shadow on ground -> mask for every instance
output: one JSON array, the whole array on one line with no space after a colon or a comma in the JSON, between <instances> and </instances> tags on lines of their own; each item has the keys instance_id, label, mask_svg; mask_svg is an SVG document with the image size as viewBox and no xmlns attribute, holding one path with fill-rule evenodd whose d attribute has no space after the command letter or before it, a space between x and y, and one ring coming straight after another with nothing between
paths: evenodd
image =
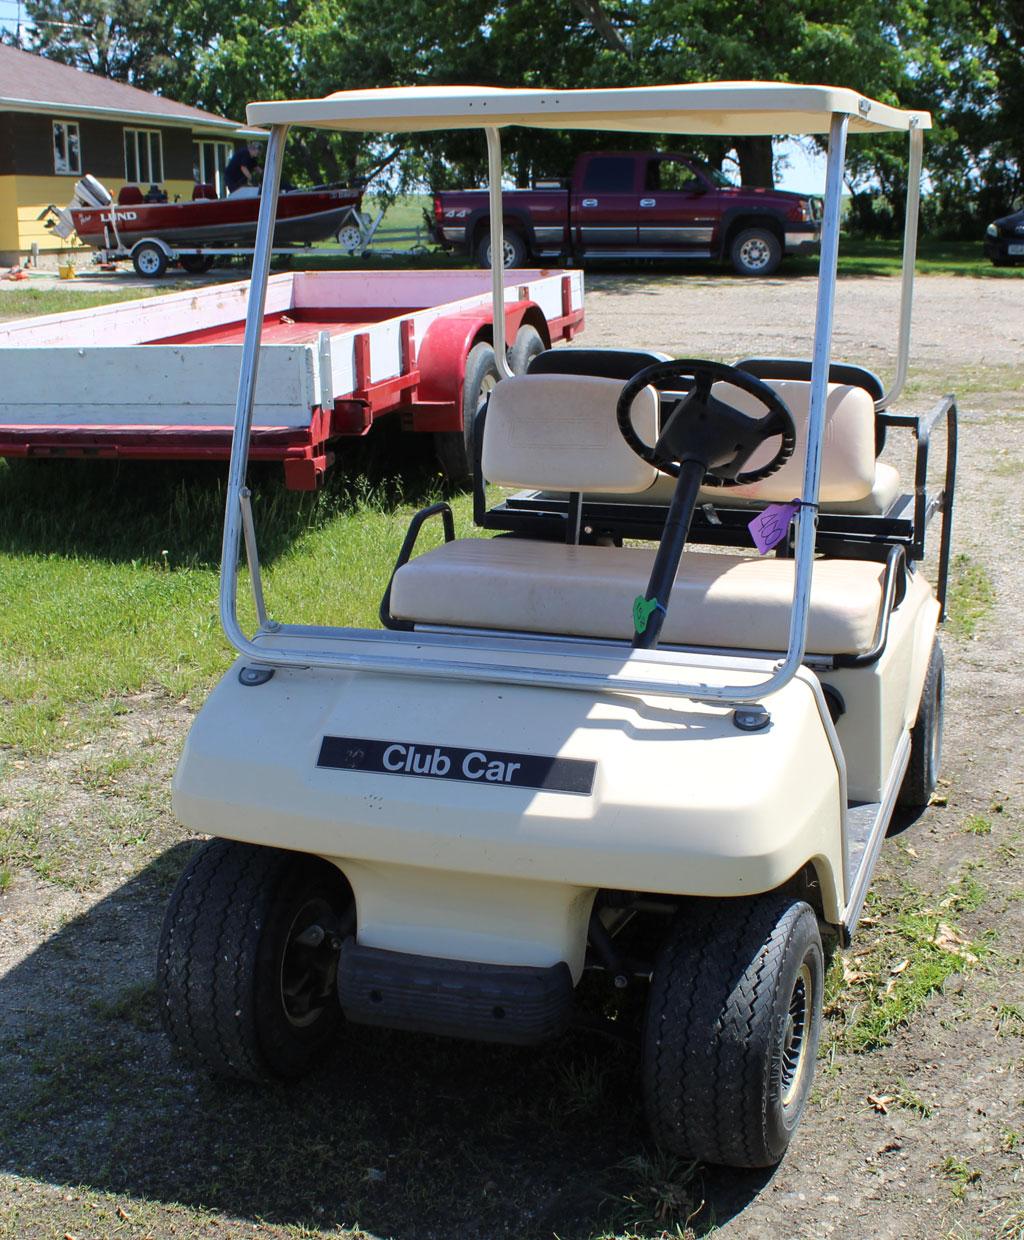
<instances>
[{"instance_id":1,"label":"shadow on ground","mask_svg":"<svg viewBox=\"0 0 1024 1240\"><path fill-rule=\"evenodd\" d=\"M116 562L156 562L165 554L175 566L210 567L219 563L227 470L226 460L205 463L54 459L0 460L0 551L101 559ZM296 537L334 517L366 505L385 511L401 505L425 506L449 489L433 457L431 436L402 435L395 419L383 419L367 437L337 443L338 460L320 491L306 494L285 489L280 462L253 462L249 471L262 562L268 563L288 549Z\"/></svg>"},{"instance_id":2,"label":"shadow on ground","mask_svg":"<svg viewBox=\"0 0 1024 1240\"><path fill-rule=\"evenodd\" d=\"M637 1105L637 1061L631 1047L581 1032L537 1050L491 1047L349 1027L330 1062L296 1086L266 1089L214 1081L173 1055L160 1028L151 978L163 906L191 846L174 847L48 939L0 981L0 1165L10 1173L272 1223L324 1228L356 1225L396 1240L553 1236L574 1240L630 1228L635 1236L659 1236L691 1216L698 1236L743 1209L766 1184L767 1173L711 1175L663 1157L647 1145Z\"/></svg>"}]
</instances>

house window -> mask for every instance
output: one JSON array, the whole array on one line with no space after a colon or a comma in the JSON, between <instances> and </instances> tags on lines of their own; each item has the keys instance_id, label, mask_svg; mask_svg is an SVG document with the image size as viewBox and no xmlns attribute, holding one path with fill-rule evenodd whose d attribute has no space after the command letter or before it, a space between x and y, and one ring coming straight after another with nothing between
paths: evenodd
<instances>
[{"instance_id":1,"label":"house window","mask_svg":"<svg viewBox=\"0 0 1024 1240\"><path fill-rule=\"evenodd\" d=\"M73 122L55 121L52 126L53 134L54 168L56 174L67 175L81 175L81 150L78 124Z\"/></svg>"},{"instance_id":2,"label":"house window","mask_svg":"<svg viewBox=\"0 0 1024 1240\"><path fill-rule=\"evenodd\" d=\"M125 157L125 179L130 184L160 184L163 180L162 138L159 130L131 129L125 128L124 133Z\"/></svg>"},{"instance_id":3,"label":"house window","mask_svg":"<svg viewBox=\"0 0 1024 1240\"><path fill-rule=\"evenodd\" d=\"M195 140L193 144L193 171L196 184L210 184L215 187L218 197L223 197L227 191L224 182L224 171L233 153L233 145L229 143L207 140Z\"/></svg>"}]
</instances>

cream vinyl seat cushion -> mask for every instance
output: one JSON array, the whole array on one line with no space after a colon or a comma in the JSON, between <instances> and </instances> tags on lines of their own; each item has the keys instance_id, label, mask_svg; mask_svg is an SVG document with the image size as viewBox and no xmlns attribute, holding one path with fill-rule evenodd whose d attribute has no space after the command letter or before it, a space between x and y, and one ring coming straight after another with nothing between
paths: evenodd
<instances>
[{"instance_id":1,"label":"cream vinyl seat cushion","mask_svg":"<svg viewBox=\"0 0 1024 1240\"><path fill-rule=\"evenodd\" d=\"M874 466L874 481L869 492L857 498L844 501L822 498L820 511L835 514L846 513L858 515L885 515L902 492L899 472L886 462L875 461ZM766 501L760 499L750 499L743 494L744 488L702 488L699 494L698 504L710 503L715 506L760 509ZM657 504L670 504L675 485L675 479L660 473L657 480L644 494L633 497L639 502ZM608 497L589 493L583 498L598 500ZM801 488L798 482L789 498L794 498Z\"/></svg>"},{"instance_id":2,"label":"cream vinyl seat cushion","mask_svg":"<svg viewBox=\"0 0 1024 1240\"><path fill-rule=\"evenodd\" d=\"M510 487L531 487L547 493L582 492L585 499L596 500L613 496L648 504L669 504L676 481L641 461L626 445L616 425L616 405L624 383L617 380L570 374L530 375L499 382L490 395L483 448L483 474L488 481ZM899 474L891 467L875 460L875 411L870 395L861 387L832 383L827 388L826 421L823 443L820 500L823 511L876 515L885 514L900 492ZM731 507L788 501L801 494L810 393L808 381L770 379L765 382L781 396L793 415L797 435L795 453L776 474L757 483L731 488L702 488L698 502ZM647 388L637 397L631 417L642 441L652 445L657 437L658 405L653 389ZM765 409L753 396L722 381L713 386L713 394L754 417L764 416ZM745 468L754 469L767 462L778 448L777 437L758 447Z\"/></svg>"},{"instance_id":3,"label":"cream vinyl seat cushion","mask_svg":"<svg viewBox=\"0 0 1024 1240\"><path fill-rule=\"evenodd\" d=\"M652 549L570 545L512 538L454 540L415 558L397 570L392 586L391 613L396 618L421 623L604 638L632 638L632 600L645 592L655 554ZM787 648L794 575L793 560L690 552L682 557L661 636L661 643L773 651ZM856 560L818 560L814 566L807 651L824 655L864 653L873 647L882 603L882 564Z\"/></svg>"}]
</instances>

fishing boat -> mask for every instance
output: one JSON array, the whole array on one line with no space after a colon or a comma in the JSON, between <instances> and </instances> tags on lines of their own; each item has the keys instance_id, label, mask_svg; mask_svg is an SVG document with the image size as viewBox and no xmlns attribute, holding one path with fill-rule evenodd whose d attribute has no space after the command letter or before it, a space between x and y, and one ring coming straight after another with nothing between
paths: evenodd
<instances>
[{"instance_id":1,"label":"fishing boat","mask_svg":"<svg viewBox=\"0 0 1024 1240\"><path fill-rule=\"evenodd\" d=\"M152 201L136 186L123 186L116 200L96 178L86 175L76 184L74 199L65 210L56 212L59 218L54 230L62 234L70 226L84 243L96 249L109 250L130 248L143 239L157 239L172 247L252 245L255 237L260 198L256 188L247 188L220 199L211 185L196 184L191 201ZM360 207L361 189L331 185L282 192L279 199L275 243L290 244L317 241L336 235L352 211Z\"/></svg>"}]
</instances>

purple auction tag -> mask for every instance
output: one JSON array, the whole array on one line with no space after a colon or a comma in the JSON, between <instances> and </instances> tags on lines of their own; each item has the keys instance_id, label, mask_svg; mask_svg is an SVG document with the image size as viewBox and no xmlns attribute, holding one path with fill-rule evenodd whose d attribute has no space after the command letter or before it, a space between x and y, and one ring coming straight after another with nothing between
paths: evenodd
<instances>
[{"instance_id":1,"label":"purple auction tag","mask_svg":"<svg viewBox=\"0 0 1024 1240\"><path fill-rule=\"evenodd\" d=\"M747 524L760 555L765 555L785 537L789 526L801 505L799 500L789 502L769 505Z\"/></svg>"}]
</instances>

